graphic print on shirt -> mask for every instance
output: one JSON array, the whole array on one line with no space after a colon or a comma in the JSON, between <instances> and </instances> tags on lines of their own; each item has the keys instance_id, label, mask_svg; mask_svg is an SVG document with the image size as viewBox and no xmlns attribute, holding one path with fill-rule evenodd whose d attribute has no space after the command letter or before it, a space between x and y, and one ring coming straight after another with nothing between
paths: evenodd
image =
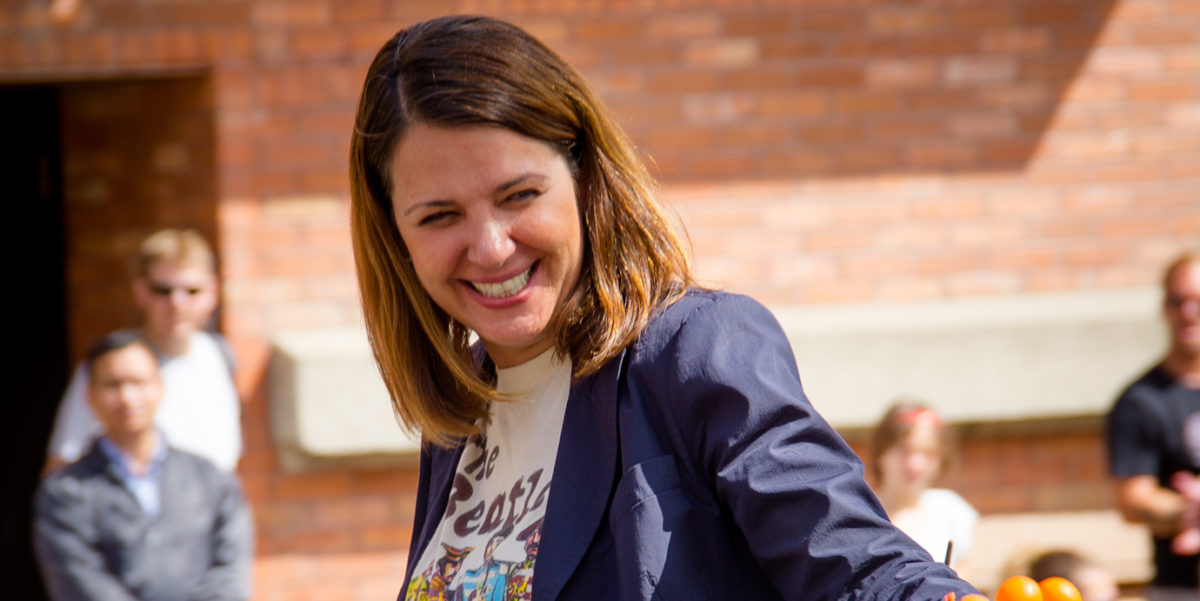
<instances>
[{"instance_id":1,"label":"graphic print on shirt","mask_svg":"<svg viewBox=\"0 0 1200 601\"><path fill-rule=\"evenodd\" d=\"M1189 414L1185 419L1183 429L1184 445L1194 466L1200 466L1200 412Z\"/></svg>"},{"instance_id":2,"label":"graphic print on shirt","mask_svg":"<svg viewBox=\"0 0 1200 601\"><path fill-rule=\"evenodd\" d=\"M540 529L545 511L550 479L541 467L501 482L495 465L504 457L499 446L489 446L487 436L474 436L468 441L451 489L436 541L440 540L441 553L434 555L427 550L422 557L425 566L418 565L404 597L408 601L528 601L532 595L531 580L540 541Z\"/></svg>"}]
</instances>

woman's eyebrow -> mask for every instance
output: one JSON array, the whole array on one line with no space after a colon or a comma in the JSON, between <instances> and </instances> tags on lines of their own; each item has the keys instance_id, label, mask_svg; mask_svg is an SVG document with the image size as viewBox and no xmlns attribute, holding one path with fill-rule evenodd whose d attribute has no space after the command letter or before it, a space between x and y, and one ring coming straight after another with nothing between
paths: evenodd
<instances>
[{"instance_id":1,"label":"woman's eyebrow","mask_svg":"<svg viewBox=\"0 0 1200 601\"><path fill-rule=\"evenodd\" d=\"M527 172L511 179L501 184L494 189L494 193L501 193L526 181L532 179L544 180L548 178L541 173L535 172Z\"/></svg>"}]
</instances>

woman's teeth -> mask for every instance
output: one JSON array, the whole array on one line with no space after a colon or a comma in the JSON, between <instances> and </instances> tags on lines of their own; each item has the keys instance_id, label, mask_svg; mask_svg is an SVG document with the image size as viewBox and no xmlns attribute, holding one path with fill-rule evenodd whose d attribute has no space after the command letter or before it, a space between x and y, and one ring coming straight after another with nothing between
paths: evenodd
<instances>
[{"instance_id":1,"label":"woman's teeth","mask_svg":"<svg viewBox=\"0 0 1200 601\"><path fill-rule=\"evenodd\" d=\"M528 282L531 276L533 268L532 265L530 268L514 277L502 282L492 283L480 283L470 282L474 289L482 295L489 298L502 298L513 295L524 287Z\"/></svg>"}]
</instances>

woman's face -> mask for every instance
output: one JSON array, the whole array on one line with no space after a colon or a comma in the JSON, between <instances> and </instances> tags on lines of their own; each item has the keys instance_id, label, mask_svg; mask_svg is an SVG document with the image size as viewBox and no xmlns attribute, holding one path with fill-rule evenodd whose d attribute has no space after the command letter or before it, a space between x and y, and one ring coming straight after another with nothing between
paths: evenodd
<instances>
[{"instance_id":1,"label":"woman's face","mask_svg":"<svg viewBox=\"0 0 1200 601\"><path fill-rule=\"evenodd\" d=\"M397 227L412 257L413 265L420 283L436 304L458 321L475 331L497 367L511 367L534 357L554 344L548 325L554 311L574 287L581 268L583 240L573 177L563 156L547 143L495 126L438 127L419 123L410 126L398 145L392 163L392 196Z\"/></svg>"},{"instance_id":2,"label":"woman's face","mask_svg":"<svg viewBox=\"0 0 1200 601\"><path fill-rule=\"evenodd\" d=\"M887 450L880 456L882 483L884 487L918 492L932 486L940 474L942 463L942 449L936 431L932 426L918 425L912 428L908 434Z\"/></svg>"}]
</instances>

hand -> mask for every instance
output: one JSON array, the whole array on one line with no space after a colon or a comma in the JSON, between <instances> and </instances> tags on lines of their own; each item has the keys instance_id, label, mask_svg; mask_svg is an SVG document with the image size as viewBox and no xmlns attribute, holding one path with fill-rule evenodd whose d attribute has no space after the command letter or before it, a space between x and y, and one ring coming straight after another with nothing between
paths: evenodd
<instances>
[{"instance_id":1,"label":"hand","mask_svg":"<svg viewBox=\"0 0 1200 601\"><path fill-rule=\"evenodd\" d=\"M1171 483L1175 490L1181 494L1185 501L1185 506L1180 515L1180 531L1172 540L1171 548L1174 553L1180 555L1193 555L1200 552L1200 477L1185 471L1180 471L1172 475Z\"/></svg>"}]
</instances>

